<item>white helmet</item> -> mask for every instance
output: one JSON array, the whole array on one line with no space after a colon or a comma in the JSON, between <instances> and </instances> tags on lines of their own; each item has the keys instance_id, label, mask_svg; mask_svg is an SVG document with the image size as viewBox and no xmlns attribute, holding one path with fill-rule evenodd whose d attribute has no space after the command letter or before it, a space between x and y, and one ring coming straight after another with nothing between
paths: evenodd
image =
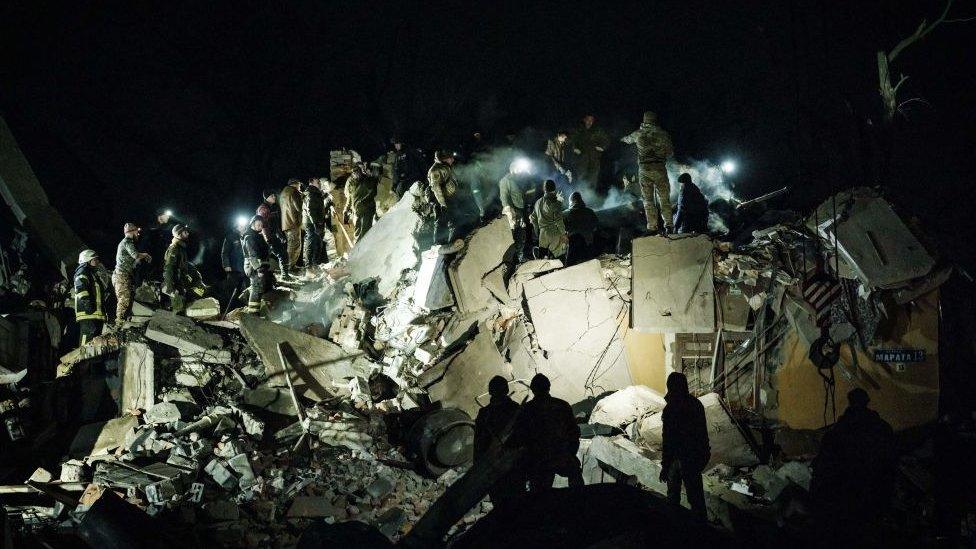
<instances>
[{"instance_id":1,"label":"white helmet","mask_svg":"<svg viewBox=\"0 0 976 549\"><path fill-rule=\"evenodd\" d=\"M98 257L97 253L93 250L89 249L86 249L79 254L78 263L81 264L85 264L94 259Z\"/></svg>"}]
</instances>

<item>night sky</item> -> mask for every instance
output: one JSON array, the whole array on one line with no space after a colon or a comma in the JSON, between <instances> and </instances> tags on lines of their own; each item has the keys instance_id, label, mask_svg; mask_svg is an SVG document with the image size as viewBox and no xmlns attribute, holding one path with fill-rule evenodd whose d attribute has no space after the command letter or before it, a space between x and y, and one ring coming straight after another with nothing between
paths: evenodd
<instances>
[{"instance_id":1,"label":"night sky","mask_svg":"<svg viewBox=\"0 0 976 549\"><path fill-rule=\"evenodd\" d=\"M126 220L148 223L155 207L169 206L216 238L238 211L253 211L262 188L283 185L287 178L327 175L329 149L346 145L374 158L394 131L420 146L452 145L477 128L493 136L516 130L538 135L573 125L589 111L617 137L635 128L644 109L656 110L674 139L679 159L738 160L737 190L745 199L790 184L794 189L781 205L807 212L836 189L877 182L868 135L881 128L875 50L888 49L942 9L941 1L827 1L711 2L684 0L671 2L470 2L445 4L402 2L179 2L92 4L78 3L6 2L0 10L0 108L51 198L84 239L98 246L114 245ZM962 254L976 235L970 223L974 169L976 22L946 24L901 55L892 70L910 75L902 97L919 97L897 121L897 146L886 187L906 213L917 216L951 253ZM976 2L956 0L950 19L976 16Z\"/></svg>"}]
</instances>

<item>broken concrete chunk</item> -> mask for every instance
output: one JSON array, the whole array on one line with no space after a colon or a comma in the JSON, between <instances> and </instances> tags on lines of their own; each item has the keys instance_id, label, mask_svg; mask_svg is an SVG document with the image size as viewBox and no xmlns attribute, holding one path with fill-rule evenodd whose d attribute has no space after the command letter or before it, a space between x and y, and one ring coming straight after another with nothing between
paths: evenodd
<instances>
[{"instance_id":1,"label":"broken concrete chunk","mask_svg":"<svg viewBox=\"0 0 976 549\"><path fill-rule=\"evenodd\" d=\"M427 389L432 401L439 401L444 408L459 408L474 418L484 401L479 405L478 397L487 394L488 381L497 374L511 380L511 368L503 359L494 343L490 330L483 326L480 331L461 353L446 358L436 368L443 368L444 373L442 378Z\"/></svg>"},{"instance_id":2,"label":"broken concrete chunk","mask_svg":"<svg viewBox=\"0 0 976 549\"><path fill-rule=\"evenodd\" d=\"M458 309L463 313L474 312L492 305L493 301L492 294L482 283L484 276L501 264L507 251L514 243L508 221L499 217L487 225L476 230L468 237L465 248L449 266L448 272Z\"/></svg>"},{"instance_id":3,"label":"broken concrete chunk","mask_svg":"<svg viewBox=\"0 0 976 549\"><path fill-rule=\"evenodd\" d=\"M71 459L61 464L61 467L59 479L62 483L73 482L80 482L89 479L87 467L81 460L75 459Z\"/></svg>"},{"instance_id":4,"label":"broken concrete chunk","mask_svg":"<svg viewBox=\"0 0 976 549\"><path fill-rule=\"evenodd\" d=\"M145 334L147 338L176 348L185 353L201 353L209 349L221 347L223 342L220 336L209 332L200 327L191 319L177 315L165 310L158 310L149 321Z\"/></svg>"},{"instance_id":5,"label":"broken concrete chunk","mask_svg":"<svg viewBox=\"0 0 976 549\"><path fill-rule=\"evenodd\" d=\"M242 453L234 456L227 460L227 465L235 472L238 477L238 481L239 485L242 490L248 489L256 483L256 478L250 460L247 455Z\"/></svg>"},{"instance_id":6,"label":"broken concrete chunk","mask_svg":"<svg viewBox=\"0 0 976 549\"><path fill-rule=\"evenodd\" d=\"M198 320L211 320L219 317L221 310L220 305L217 299L213 297L209 297L196 300L189 304L184 312L185 316Z\"/></svg>"},{"instance_id":7,"label":"broken concrete chunk","mask_svg":"<svg viewBox=\"0 0 976 549\"><path fill-rule=\"evenodd\" d=\"M638 238L633 241L633 297L632 328L642 332L665 333L712 333L715 328L712 245L710 238L703 235L689 238L672 238L657 236Z\"/></svg>"},{"instance_id":8,"label":"broken concrete chunk","mask_svg":"<svg viewBox=\"0 0 976 549\"><path fill-rule=\"evenodd\" d=\"M376 519L376 524L381 533L390 538L397 534L405 523L407 519L406 511L399 507L393 507L380 514Z\"/></svg>"},{"instance_id":9,"label":"broken concrete chunk","mask_svg":"<svg viewBox=\"0 0 976 549\"><path fill-rule=\"evenodd\" d=\"M416 241L414 234L420 217L412 210L413 194L408 192L401 198L397 204L376 221L350 252L346 266L354 283L373 278L379 279L378 290L382 296L389 297L399 281L404 270L414 268L417 262Z\"/></svg>"},{"instance_id":10,"label":"broken concrete chunk","mask_svg":"<svg viewBox=\"0 0 976 549\"><path fill-rule=\"evenodd\" d=\"M191 363L182 365L175 371L175 380L177 384L187 387L204 387L209 383L213 376L213 367L200 363Z\"/></svg>"},{"instance_id":11,"label":"broken concrete chunk","mask_svg":"<svg viewBox=\"0 0 976 549\"><path fill-rule=\"evenodd\" d=\"M524 291L529 313L540 346L546 353L548 361L537 369L551 378L553 393L571 402L581 400L590 394L623 388L632 384L624 346L622 325L625 321L626 305L608 294L599 261L591 261L559 270L525 281Z\"/></svg>"},{"instance_id":12,"label":"broken concrete chunk","mask_svg":"<svg viewBox=\"0 0 976 549\"><path fill-rule=\"evenodd\" d=\"M234 475L232 470L223 460L217 459L212 459L206 466L204 470L216 483L225 489L231 489L238 485L238 480Z\"/></svg>"},{"instance_id":13,"label":"broken concrete chunk","mask_svg":"<svg viewBox=\"0 0 976 549\"><path fill-rule=\"evenodd\" d=\"M138 426L138 418L130 414L125 416L107 421L89 424L81 427L70 445L69 455L77 457L104 455L117 448L123 444L128 433Z\"/></svg>"},{"instance_id":14,"label":"broken concrete chunk","mask_svg":"<svg viewBox=\"0 0 976 549\"><path fill-rule=\"evenodd\" d=\"M433 311L445 308L454 304L454 298L447 281L446 264L447 256L440 253L441 246L435 246L421 254L421 264L417 274L413 295L413 303L418 306L428 311Z\"/></svg>"},{"instance_id":15,"label":"broken concrete chunk","mask_svg":"<svg viewBox=\"0 0 976 549\"><path fill-rule=\"evenodd\" d=\"M508 294L510 299L518 301L522 300L524 283L538 276L563 267L563 263L557 259L539 259L527 261L517 266L508 283Z\"/></svg>"},{"instance_id":16,"label":"broken concrete chunk","mask_svg":"<svg viewBox=\"0 0 976 549\"><path fill-rule=\"evenodd\" d=\"M293 499L286 515L289 518L310 518L333 517L345 511L341 508L334 506L330 498L318 496L298 496Z\"/></svg>"},{"instance_id":17,"label":"broken concrete chunk","mask_svg":"<svg viewBox=\"0 0 976 549\"><path fill-rule=\"evenodd\" d=\"M120 407L123 412L136 409L149 409L155 401L155 377L154 354L145 343L129 342L122 350L119 359L119 366L121 382L121 396Z\"/></svg>"},{"instance_id":18,"label":"broken concrete chunk","mask_svg":"<svg viewBox=\"0 0 976 549\"><path fill-rule=\"evenodd\" d=\"M288 390L264 386L260 386L252 390L245 390L244 395L244 400L245 404L266 410L270 412L285 415L296 415L294 403Z\"/></svg>"},{"instance_id":19,"label":"broken concrete chunk","mask_svg":"<svg viewBox=\"0 0 976 549\"><path fill-rule=\"evenodd\" d=\"M761 496L769 501L775 501L783 491L789 484L788 480L778 475L772 468L767 465L760 465L752 471L751 476L754 483L761 488Z\"/></svg>"},{"instance_id":20,"label":"broken concrete chunk","mask_svg":"<svg viewBox=\"0 0 976 549\"><path fill-rule=\"evenodd\" d=\"M590 416L589 424L601 424L616 427L623 427L649 414L661 411L666 403L661 393L642 385L637 385L624 388L599 400L596 404Z\"/></svg>"},{"instance_id":21,"label":"broken concrete chunk","mask_svg":"<svg viewBox=\"0 0 976 549\"><path fill-rule=\"evenodd\" d=\"M43 468L37 468L31 475L28 479L28 481L38 483L48 483L52 481L53 477L51 472Z\"/></svg>"},{"instance_id":22,"label":"broken concrete chunk","mask_svg":"<svg viewBox=\"0 0 976 549\"><path fill-rule=\"evenodd\" d=\"M385 477L381 476L378 477L366 487L366 491L375 502L380 502L393 492L395 486L393 482Z\"/></svg>"},{"instance_id":23,"label":"broken concrete chunk","mask_svg":"<svg viewBox=\"0 0 976 549\"><path fill-rule=\"evenodd\" d=\"M152 406L143 416L146 423L151 424L161 424L170 423L181 420L186 421L191 419L201 411L199 407L191 403L175 401L169 402L161 402Z\"/></svg>"},{"instance_id":24,"label":"broken concrete chunk","mask_svg":"<svg viewBox=\"0 0 976 549\"><path fill-rule=\"evenodd\" d=\"M810 464L796 461L792 461L784 464L776 471L777 475L796 484L808 492L810 488L811 474Z\"/></svg>"},{"instance_id":25,"label":"broken concrete chunk","mask_svg":"<svg viewBox=\"0 0 976 549\"><path fill-rule=\"evenodd\" d=\"M614 469L625 475L633 477L642 485L658 493L666 493L667 486L659 480L661 469L660 461L654 458L652 454L636 445L624 436L620 435L616 437L596 437L591 440L589 447L589 456Z\"/></svg>"}]
</instances>

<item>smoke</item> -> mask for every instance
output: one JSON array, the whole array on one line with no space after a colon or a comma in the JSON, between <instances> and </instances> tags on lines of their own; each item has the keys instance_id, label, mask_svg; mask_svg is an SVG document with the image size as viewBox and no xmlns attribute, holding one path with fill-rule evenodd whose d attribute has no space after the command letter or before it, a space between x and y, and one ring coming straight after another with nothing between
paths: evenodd
<instances>
[{"instance_id":1,"label":"smoke","mask_svg":"<svg viewBox=\"0 0 976 549\"><path fill-rule=\"evenodd\" d=\"M672 182L671 193L672 202L676 201L680 192L680 186L677 182L678 176L683 173L689 173L693 181L700 189L709 203L719 200L738 201L733 192L720 166L707 160L697 160L691 159L686 162L669 162L667 166L670 181Z\"/></svg>"},{"instance_id":2,"label":"smoke","mask_svg":"<svg viewBox=\"0 0 976 549\"><path fill-rule=\"evenodd\" d=\"M331 324L348 301L348 296L344 284L328 281L323 278L306 284L296 291L295 300L279 300L269 314L269 319L297 330L304 331L309 325L320 324L328 330Z\"/></svg>"}]
</instances>

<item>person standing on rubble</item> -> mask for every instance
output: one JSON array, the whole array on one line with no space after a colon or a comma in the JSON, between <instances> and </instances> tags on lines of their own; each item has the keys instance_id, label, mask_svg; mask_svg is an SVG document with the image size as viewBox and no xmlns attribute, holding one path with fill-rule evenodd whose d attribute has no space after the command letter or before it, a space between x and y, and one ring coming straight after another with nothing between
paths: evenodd
<instances>
[{"instance_id":1,"label":"person standing on rubble","mask_svg":"<svg viewBox=\"0 0 976 549\"><path fill-rule=\"evenodd\" d=\"M198 270L187 258L186 245L190 237L190 229L186 225L178 224L172 228L173 239L165 254L162 292L170 298L170 307L172 312L179 313L185 309L187 298L200 298L204 296L206 287Z\"/></svg>"},{"instance_id":2,"label":"person standing on rubble","mask_svg":"<svg viewBox=\"0 0 976 549\"><path fill-rule=\"evenodd\" d=\"M117 300L115 324L119 327L130 317L131 313L133 294L133 279L139 262L151 262L151 257L148 253L138 251L137 244L140 234L140 228L133 223L125 223L123 229L124 237L117 246L116 262L112 277L113 284Z\"/></svg>"},{"instance_id":3,"label":"person standing on rubble","mask_svg":"<svg viewBox=\"0 0 976 549\"><path fill-rule=\"evenodd\" d=\"M244 270L250 281L250 289L247 308L247 312L254 313L259 311L263 301L264 294L274 286L274 276L270 264L271 250L267 240L263 234L265 221L261 216L255 215L250 221L241 241L245 257Z\"/></svg>"},{"instance_id":4,"label":"person standing on rubble","mask_svg":"<svg viewBox=\"0 0 976 549\"><path fill-rule=\"evenodd\" d=\"M582 123L572 137L571 142L572 148L575 155L575 173L578 181L595 189L599 184L602 154L609 145L609 137L603 129L595 125L595 115L587 114L582 119Z\"/></svg>"},{"instance_id":5,"label":"person standing on rubble","mask_svg":"<svg viewBox=\"0 0 976 549\"><path fill-rule=\"evenodd\" d=\"M171 239L171 234L174 223L172 212L165 208L158 208L155 213L155 218L149 228L147 237L138 241L139 251L147 253L153 257L163 257ZM162 262L158 261L141 265L138 272L144 280L159 281L162 277Z\"/></svg>"},{"instance_id":6,"label":"person standing on rubble","mask_svg":"<svg viewBox=\"0 0 976 549\"><path fill-rule=\"evenodd\" d=\"M240 218L235 223L234 229L226 234L221 247L221 260L222 268L225 274L222 295L227 295L226 310L232 307L237 299L238 294L242 290L247 279L244 268L245 260L242 244L242 238L248 227L246 218Z\"/></svg>"},{"instance_id":7,"label":"person standing on rubble","mask_svg":"<svg viewBox=\"0 0 976 549\"><path fill-rule=\"evenodd\" d=\"M508 381L504 377L495 376L489 381L488 388L490 399L488 405L480 409L476 417L473 450L473 458L476 465L488 458L490 449L505 443L511 432L519 412L519 405L509 397ZM510 472L498 481L489 492L493 506L501 507L508 503L511 499L524 491L524 481L519 471Z\"/></svg>"},{"instance_id":8,"label":"person standing on rubble","mask_svg":"<svg viewBox=\"0 0 976 549\"><path fill-rule=\"evenodd\" d=\"M477 207L469 187L463 185L456 179L453 168L456 158L455 152L440 149L435 155L434 162L428 171L427 179L426 200L433 199L433 212L435 220L434 235L434 244L446 244L465 235L478 221Z\"/></svg>"},{"instance_id":9,"label":"person standing on rubble","mask_svg":"<svg viewBox=\"0 0 976 549\"><path fill-rule=\"evenodd\" d=\"M814 513L825 527L828 536L856 545L858 536L867 536L889 508L893 494L897 468L897 454L894 434L891 426L875 411L868 408L869 396L865 389L855 388L848 393L848 408L822 438L819 452L811 464L812 471L810 493L814 506Z\"/></svg>"},{"instance_id":10,"label":"person standing on rubble","mask_svg":"<svg viewBox=\"0 0 976 549\"><path fill-rule=\"evenodd\" d=\"M620 141L636 145L638 160L638 177L646 218L647 230L653 235L660 231L659 217L663 218L665 232L673 232L672 211L670 199L670 185L666 168L666 160L673 155L673 146L669 134L657 125L657 117L654 112L648 111L643 114L643 121L638 130ZM660 208L655 202L655 194Z\"/></svg>"},{"instance_id":11,"label":"person standing on rubble","mask_svg":"<svg viewBox=\"0 0 976 549\"><path fill-rule=\"evenodd\" d=\"M536 374L529 384L534 398L522 406L510 442L525 449L524 470L527 475L530 493L551 488L556 475L567 477L571 488L583 487L581 464L577 456L580 432L570 405L565 401L550 395L551 382L544 374Z\"/></svg>"},{"instance_id":12,"label":"person standing on rubble","mask_svg":"<svg viewBox=\"0 0 976 549\"><path fill-rule=\"evenodd\" d=\"M708 202L698 186L693 183L690 173L683 173L677 178L680 185L679 195L674 214L674 231L678 234L693 233L705 235L708 231L708 217L709 213Z\"/></svg>"},{"instance_id":13,"label":"person standing on rubble","mask_svg":"<svg viewBox=\"0 0 976 549\"><path fill-rule=\"evenodd\" d=\"M667 385L666 404L662 412L662 452L660 481L667 483L667 496L670 503L680 506L681 488L683 484L692 512L703 520L707 518L702 477L702 473L710 458L710 449L706 419L703 404L689 392L687 378L683 373L673 372L668 376Z\"/></svg>"},{"instance_id":14,"label":"person standing on rubble","mask_svg":"<svg viewBox=\"0 0 976 549\"><path fill-rule=\"evenodd\" d=\"M352 222L355 228L354 235L355 241L358 242L372 226L376 211L376 197L378 189L378 181L370 172L366 164L361 162L355 165L345 184L345 192L346 202L343 214L343 223Z\"/></svg>"},{"instance_id":15,"label":"person standing on rubble","mask_svg":"<svg viewBox=\"0 0 976 549\"><path fill-rule=\"evenodd\" d=\"M304 258L307 276L313 276L315 267L323 260L325 255L324 242L325 229L328 222L328 217L326 207L326 200L320 188L318 179L312 179L307 185L304 192L303 211L303 218L302 225L305 233L304 252Z\"/></svg>"},{"instance_id":16,"label":"person standing on rubble","mask_svg":"<svg viewBox=\"0 0 976 549\"><path fill-rule=\"evenodd\" d=\"M531 247L531 239L529 238L530 210L535 193L524 172L523 162L517 159L510 163L508 172L499 182L499 196L502 207L502 213L507 217L513 236L517 258L519 262L525 261L527 257L526 248Z\"/></svg>"},{"instance_id":17,"label":"person standing on rubble","mask_svg":"<svg viewBox=\"0 0 976 549\"><path fill-rule=\"evenodd\" d=\"M595 255L595 233L599 222L596 214L591 208L587 207L580 192L574 192L570 197L570 208L563 213L564 224L567 234L566 266L572 266L592 259Z\"/></svg>"},{"instance_id":18,"label":"person standing on rubble","mask_svg":"<svg viewBox=\"0 0 976 549\"><path fill-rule=\"evenodd\" d=\"M302 215L303 197L300 188L301 182L296 179L290 179L280 194L281 220L281 227L286 239L288 264L286 270L293 274L302 256Z\"/></svg>"},{"instance_id":19,"label":"person standing on rubble","mask_svg":"<svg viewBox=\"0 0 976 549\"><path fill-rule=\"evenodd\" d=\"M256 210L256 215L261 216L264 221L263 228L263 234L270 248L270 252L277 260L282 278L287 278L287 267L288 261L285 235L281 230L280 211L277 201L277 193L272 189L265 189L262 194L264 199Z\"/></svg>"},{"instance_id":20,"label":"person standing on rubble","mask_svg":"<svg viewBox=\"0 0 976 549\"><path fill-rule=\"evenodd\" d=\"M551 257L559 258L565 253L568 239L563 217L563 204L556 191L555 180L549 179L543 183L543 196L535 202L530 220L537 233L537 240L540 253L534 254L537 258L548 253Z\"/></svg>"},{"instance_id":21,"label":"person standing on rubble","mask_svg":"<svg viewBox=\"0 0 976 549\"><path fill-rule=\"evenodd\" d=\"M573 179L573 175L568 166L567 148L568 133L563 130L559 130L553 138L548 140L546 146L545 155L550 163L552 177L559 187L568 188Z\"/></svg>"},{"instance_id":22,"label":"person standing on rubble","mask_svg":"<svg viewBox=\"0 0 976 549\"><path fill-rule=\"evenodd\" d=\"M80 345L84 346L94 337L100 334L106 321L105 306L107 287L97 271L100 267L100 261L96 252L87 248L79 254L79 264L74 273L75 317L79 327L80 339Z\"/></svg>"}]
</instances>

